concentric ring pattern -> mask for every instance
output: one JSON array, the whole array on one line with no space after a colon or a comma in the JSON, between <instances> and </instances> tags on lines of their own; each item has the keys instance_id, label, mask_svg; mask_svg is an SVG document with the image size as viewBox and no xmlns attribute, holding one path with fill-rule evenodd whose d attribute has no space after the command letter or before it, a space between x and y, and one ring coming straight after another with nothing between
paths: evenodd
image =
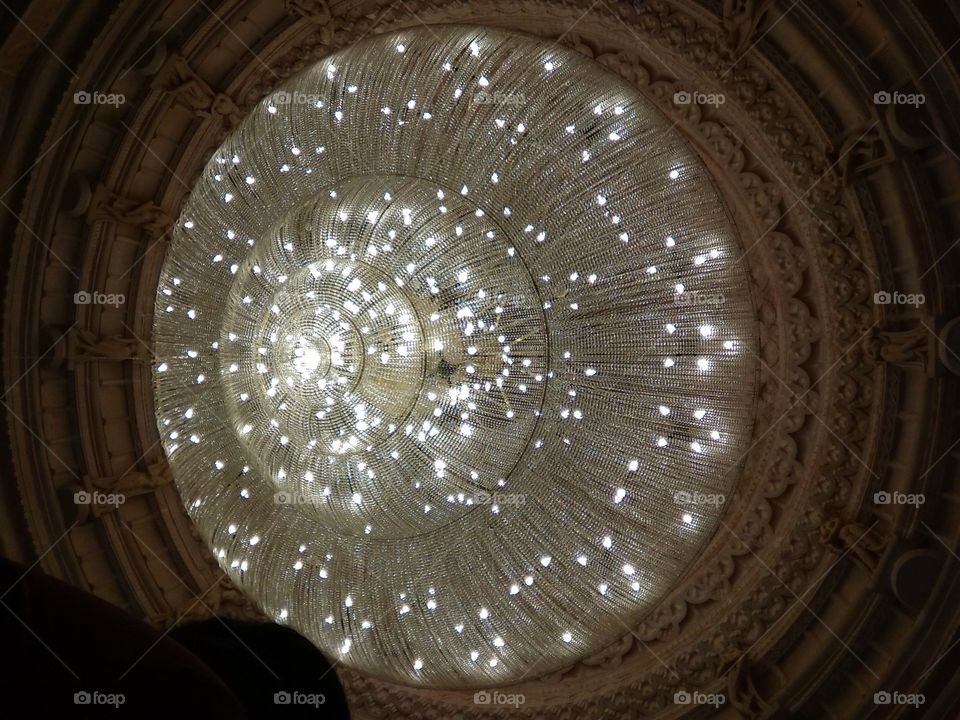
<instances>
[{"instance_id":1,"label":"concentric ring pattern","mask_svg":"<svg viewBox=\"0 0 960 720\"><path fill-rule=\"evenodd\" d=\"M663 596L715 529L750 435L755 398L754 321L737 238L704 166L665 117L630 86L585 58L551 43L482 28L444 26L370 38L313 66L260 102L216 153L194 189L177 226L162 274L154 332L156 401L161 437L187 508L225 569L270 615L295 627L341 662L397 682L444 687L480 687L514 682L562 667L610 642Z\"/></svg>"}]
</instances>

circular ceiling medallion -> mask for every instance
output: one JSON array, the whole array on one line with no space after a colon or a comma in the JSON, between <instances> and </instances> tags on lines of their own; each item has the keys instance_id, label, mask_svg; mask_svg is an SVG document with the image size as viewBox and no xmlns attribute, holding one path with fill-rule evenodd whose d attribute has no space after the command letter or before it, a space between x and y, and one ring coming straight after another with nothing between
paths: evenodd
<instances>
[{"instance_id":1,"label":"circular ceiling medallion","mask_svg":"<svg viewBox=\"0 0 960 720\"><path fill-rule=\"evenodd\" d=\"M161 437L187 508L230 576L276 620L290 624L343 663L393 681L439 687L478 687L516 682L568 665L615 639L670 589L715 529L751 433L755 399L754 320L737 238L705 167L669 121L631 86L592 62L553 43L482 28L436 26L368 39L313 66L261 101L215 154L195 188L178 223L160 282L155 327L155 388Z\"/></svg>"}]
</instances>

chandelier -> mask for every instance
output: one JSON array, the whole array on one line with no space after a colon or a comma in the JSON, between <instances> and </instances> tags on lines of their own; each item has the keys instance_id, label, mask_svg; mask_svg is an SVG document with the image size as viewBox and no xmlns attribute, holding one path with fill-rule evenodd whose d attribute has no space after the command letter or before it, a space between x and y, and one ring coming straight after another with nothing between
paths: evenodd
<instances>
[{"instance_id":1,"label":"chandelier","mask_svg":"<svg viewBox=\"0 0 960 720\"><path fill-rule=\"evenodd\" d=\"M488 687L529 679L570 665L624 634L670 590L716 529L752 430L755 397L754 316L736 235L705 167L670 121L634 88L593 62L552 42L484 28L439 25L370 38L324 59L264 98L217 150L185 204L162 271L156 305L154 379L159 432L183 501L225 572L270 616L297 629L337 661L395 682L434 687Z\"/></svg>"}]
</instances>

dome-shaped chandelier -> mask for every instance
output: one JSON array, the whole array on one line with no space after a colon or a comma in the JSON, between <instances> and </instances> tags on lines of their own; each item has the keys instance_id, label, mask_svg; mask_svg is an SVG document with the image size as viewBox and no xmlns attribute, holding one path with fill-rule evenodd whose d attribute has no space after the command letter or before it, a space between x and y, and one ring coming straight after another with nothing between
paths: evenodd
<instances>
[{"instance_id":1,"label":"dome-shaped chandelier","mask_svg":"<svg viewBox=\"0 0 960 720\"><path fill-rule=\"evenodd\" d=\"M707 171L668 119L628 84L592 62L554 43L483 28L436 26L367 39L316 64L264 99L218 149L193 191L175 231L160 283L154 331L157 415L163 443L185 504L225 570L269 615L296 628L335 658L356 668L397 682L442 687L497 686L565 667L623 634L669 590L715 529L750 435L755 401L754 320L737 239Z\"/></svg>"}]
</instances>

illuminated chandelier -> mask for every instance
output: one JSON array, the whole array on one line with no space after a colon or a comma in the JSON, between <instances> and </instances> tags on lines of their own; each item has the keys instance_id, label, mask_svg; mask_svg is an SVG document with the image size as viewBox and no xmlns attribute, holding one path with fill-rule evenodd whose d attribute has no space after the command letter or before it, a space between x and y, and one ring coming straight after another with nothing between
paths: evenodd
<instances>
[{"instance_id":1,"label":"illuminated chandelier","mask_svg":"<svg viewBox=\"0 0 960 720\"><path fill-rule=\"evenodd\" d=\"M754 321L738 240L706 169L666 117L628 84L587 59L547 41L481 28L435 26L371 38L331 56L266 96L214 154L182 212L161 277L154 330L156 403L162 441L187 509L225 570L270 616L297 629L333 657L363 671L397 682L438 687L486 687L529 679L571 664L621 636L665 595L715 530L750 436L755 402Z\"/></svg>"}]
</instances>

